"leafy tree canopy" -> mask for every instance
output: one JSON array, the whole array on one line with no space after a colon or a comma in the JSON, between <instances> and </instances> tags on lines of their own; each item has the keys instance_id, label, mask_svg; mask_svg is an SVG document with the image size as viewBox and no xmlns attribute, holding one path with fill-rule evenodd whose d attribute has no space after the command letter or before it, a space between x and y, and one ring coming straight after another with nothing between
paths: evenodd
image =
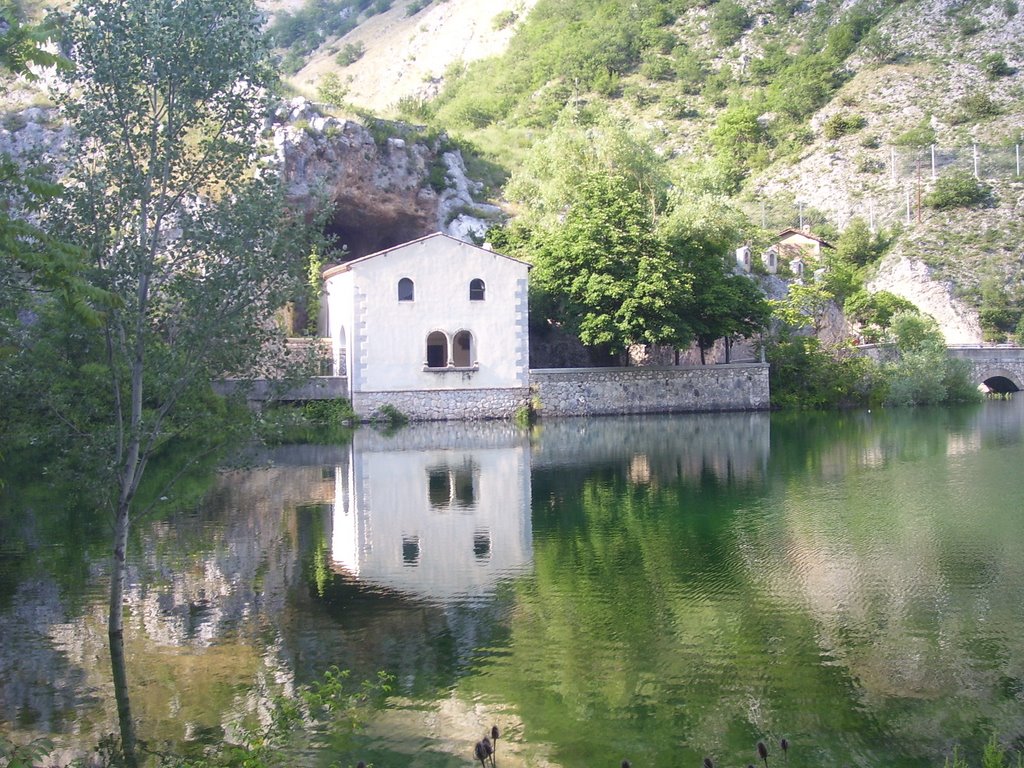
<instances>
[{"instance_id":1,"label":"leafy tree canopy","mask_svg":"<svg viewBox=\"0 0 1024 768\"><path fill-rule=\"evenodd\" d=\"M558 308L558 316L587 345L603 345L617 352L634 343L683 345L692 335L681 313L692 289L690 277L653 231L651 203L636 189L633 180L620 175L597 173L583 179L561 225L536 233L531 244L535 254L533 280L536 290L552 297Z\"/></svg>"}]
</instances>

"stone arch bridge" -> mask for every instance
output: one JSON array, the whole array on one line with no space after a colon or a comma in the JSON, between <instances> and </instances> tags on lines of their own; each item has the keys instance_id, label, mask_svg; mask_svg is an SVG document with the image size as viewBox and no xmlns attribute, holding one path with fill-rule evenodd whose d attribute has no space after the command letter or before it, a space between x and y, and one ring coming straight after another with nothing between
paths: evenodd
<instances>
[{"instance_id":1,"label":"stone arch bridge","mask_svg":"<svg viewBox=\"0 0 1024 768\"><path fill-rule=\"evenodd\" d=\"M949 347L949 356L965 360L971 364L975 381L980 385L984 384L991 392L1004 393L1024 390L1024 347L997 345L958 345Z\"/></svg>"}]
</instances>

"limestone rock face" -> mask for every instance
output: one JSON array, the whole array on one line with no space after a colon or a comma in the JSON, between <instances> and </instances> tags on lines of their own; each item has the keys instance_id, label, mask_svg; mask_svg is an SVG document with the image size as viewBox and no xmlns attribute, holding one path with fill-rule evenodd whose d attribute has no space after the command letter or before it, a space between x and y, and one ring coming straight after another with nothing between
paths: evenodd
<instances>
[{"instance_id":1,"label":"limestone rock face","mask_svg":"<svg viewBox=\"0 0 1024 768\"><path fill-rule=\"evenodd\" d=\"M296 99L279 107L266 126L273 134L274 163L283 177L290 203L311 218L324 215L326 231L348 249L349 257L359 257L438 231L466 240L481 238L491 222L501 217L500 208L474 202L482 186L468 179L461 153L446 146L442 138L423 139L410 125L379 121L371 128L355 122L321 115L307 100Z\"/></svg>"},{"instance_id":2,"label":"limestone rock face","mask_svg":"<svg viewBox=\"0 0 1024 768\"><path fill-rule=\"evenodd\" d=\"M888 259L883 262L876 276L868 285L870 291L886 290L911 301L923 312L932 316L940 326L948 344L979 344L982 340L982 332L976 312L966 306L954 296L952 283L934 280L928 266L919 260L904 256L897 259Z\"/></svg>"}]
</instances>

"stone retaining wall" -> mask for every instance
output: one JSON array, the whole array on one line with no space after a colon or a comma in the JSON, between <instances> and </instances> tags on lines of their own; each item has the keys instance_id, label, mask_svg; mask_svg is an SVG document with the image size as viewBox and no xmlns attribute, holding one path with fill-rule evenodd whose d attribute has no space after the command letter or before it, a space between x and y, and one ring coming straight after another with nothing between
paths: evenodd
<instances>
[{"instance_id":1,"label":"stone retaining wall","mask_svg":"<svg viewBox=\"0 0 1024 768\"><path fill-rule=\"evenodd\" d=\"M411 420L424 421L498 419L510 419L529 402L530 392L528 388L510 388L506 389L471 389L365 392L354 393L352 397L353 410L362 418L369 419L384 405L391 405Z\"/></svg>"},{"instance_id":2,"label":"stone retaining wall","mask_svg":"<svg viewBox=\"0 0 1024 768\"><path fill-rule=\"evenodd\" d=\"M756 410L769 409L768 365L761 362L690 367L640 368L558 369L530 370L531 388L540 417L616 414L670 413Z\"/></svg>"}]
</instances>

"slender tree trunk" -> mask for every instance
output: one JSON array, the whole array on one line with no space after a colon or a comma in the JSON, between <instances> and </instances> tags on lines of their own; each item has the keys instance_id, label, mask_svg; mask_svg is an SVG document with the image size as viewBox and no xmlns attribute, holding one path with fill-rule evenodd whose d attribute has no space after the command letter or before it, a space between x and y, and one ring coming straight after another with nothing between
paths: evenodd
<instances>
[{"instance_id":1,"label":"slender tree trunk","mask_svg":"<svg viewBox=\"0 0 1024 768\"><path fill-rule=\"evenodd\" d=\"M706 364L705 359L705 349L703 344L698 344L700 352L700 360L702 366Z\"/></svg>"},{"instance_id":2,"label":"slender tree trunk","mask_svg":"<svg viewBox=\"0 0 1024 768\"><path fill-rule=\"evenodd\" d=\"M129 504L121 501L118 506L115 518L113 555L108 623L108 635L112 672L123 756L127 765L132 768L137 765L135 724L131 712L124 647L123 618L123 603L126 578L126 554L129 524Z\"/></svg>"},{"instance_id":3,"label":"slender tree trunk","mask_svg":"<svg viewBox=\"0 0 1024 768\"><path fill-rule=\"evenodd\" d=\"M729 337L724 337L725 353L725 362L728 364L730 361L731 343Z\"/></svg>"}]
</instances>

